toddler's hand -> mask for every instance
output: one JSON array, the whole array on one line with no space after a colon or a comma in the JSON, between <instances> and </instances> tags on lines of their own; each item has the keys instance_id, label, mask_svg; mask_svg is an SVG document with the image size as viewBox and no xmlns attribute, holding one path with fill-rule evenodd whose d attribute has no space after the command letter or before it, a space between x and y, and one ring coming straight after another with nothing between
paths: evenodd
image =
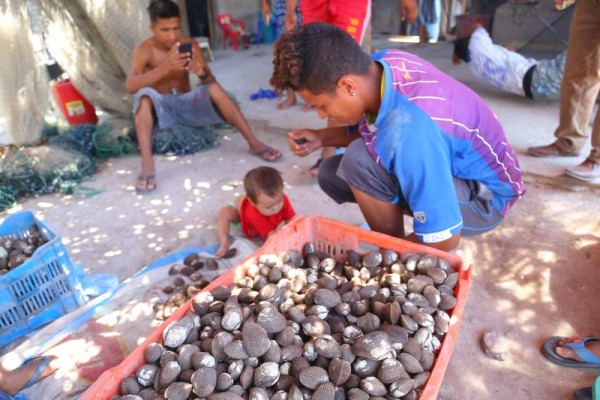
<instances>
[{"instance_id":1,"label":"toddler's hand","mask_svg":"<svg viewBox=\"0 0 600 400\"><path fill-rule=\"evenodd\" d=\"M227 251L228 251L230 246L230 242L228 241L223 243L222 243L218 249L215 254L216 257L223 257Z\"/></svg>"}]
</instances>

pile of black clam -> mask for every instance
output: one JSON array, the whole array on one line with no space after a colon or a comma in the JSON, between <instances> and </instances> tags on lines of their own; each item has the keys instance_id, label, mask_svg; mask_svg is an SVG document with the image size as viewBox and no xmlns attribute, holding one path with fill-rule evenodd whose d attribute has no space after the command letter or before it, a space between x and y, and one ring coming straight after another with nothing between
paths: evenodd
<instances>
[{"instance_id":1,"label":"pile of black clam","mask_svg":"<svg viewBox=\"0 0 600 400\"><path fill-rule=\"evenodd\" d=\"M302 253L292 249L280 255L264 254L248 268L246 276L228 287L223 286L195 294L190 312L163 330L163 344L153 343L145 351L146 363L121 383L121 400L159 399L260 400L333 400L349 398L353 400L384 399L417 399L420 391L427 381L435 361L435 353L449 327L450 317L448 313L456 304L454 289L459 276L447 260L423 253L398 253L390 250L372 251L363 256L352 250L346 252L345 262L336 262L329 254L314 250L312 243L306 243Z\"/></svg>"},{"instance_id":2,"label":"pile of black clam","mask_svg":"<svg viewBox=\"0 0 600 400\"><path fill-rule=\"evenodd\" d=\"M34 253L37 249L48 241L43 235L37 226L34 225L27 237L20 239L9 237L0 237L0 275L3 275L25 263Z\"/></svg>"},{"instance_id":3,"label":"pile of black clam","mask_svg":"<svg viewBox=\"0 0 600 400\"><path fill-rule=\"evenodd\" d=\"M183 265L179 264L173 264L169 269L168 273L171 278L169 283L162 290L168 297L163 301L159 301L154 305L155 319L160 320L166 320L182 305L190 298L199 292L211 282L213 277L218 275L219 263L214 257L204 257L197 253L190 253L183 259ZM221 258L228 259L234 257L237 253L236 248L232 248Z\"/></svg>"}]
</instances>

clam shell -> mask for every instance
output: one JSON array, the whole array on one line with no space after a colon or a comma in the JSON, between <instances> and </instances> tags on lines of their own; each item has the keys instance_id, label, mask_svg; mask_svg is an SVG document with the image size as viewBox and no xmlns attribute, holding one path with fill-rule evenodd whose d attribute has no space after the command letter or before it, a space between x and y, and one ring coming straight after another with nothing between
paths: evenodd
<instances>
[{"instance_id":1,"label":"clam shell","mask_svg":"<svg viewBox=\"0 0 600 400\"><path fill-rule=\"evenodd\" d=\"M414 383L413 379L407 378L400 378L390 384L389 391L390 394L395 397L403 397L413 389Z\"/></svg>"},{"instance_id":2,"label":"clam shell","mask_svg":"<svg viewBox=\"0 0 600 400\"><path fill-rule=\"evenodd\" d=\"M161 368L158 374L158 383L159 389L165 388L175 381L181 372L181 368L177 361L172 361L166 364L163 368Z\"/></svg>"},{"instance_id":3,"label":"clam shell","mask_svg":"<svg viewBox=\"0 0 600 400\"><path fill-rule=\"evenodd\" d=\"M253 381L255 386L260 387L269 387L275 384L279 378L280 374L279 368L277 363L271 362L264 362L257 367L254 372L254 377Z\"/></svg>"},{"instance_id":4,"label":"clam shell","mask_svg":"<svg viewBox=\"0 0 600 400\"><path fill-rule=\"evenodd\" d=\"M137 395L140 391L140 386L136 377L134 376L130 376L126 378L121 382L121 394L124 395L132 394Z\"/></svg>"},{"instance_id":5,"label":"clam shell","mask_svg":"<svg viewBox=\"0 0 600 400\"><path fill-rule=\"evenodd\" d=\"M414 338L415 337L409 337L406 342L402 350L403 353L406 353L411 355L417 359L420 359L421 355L421 347L418 343Z\"/></svg>"},{"instance_id":6,"label":"clam shell","mask_svg":"<svg viewBox=\"0 0 600 400\"><path fill-rule=\"evenodd\" d=\"M426 349L422 349L421 352L420 362L422 366L425 371L430 371L433 366L435 360L435 356L433 352Z\"/></svg>"},{"instance_id":7,"label":"clam shell","mask_svg":"<svg viewBox=\"0 0 600 400\"><path fill-rule=\"evenodd\" d=\"M244 325L242 331L242 340L244 349L249 356L254 357L260 357L268 351L271 345L271 340L270 340L266 330L258 324L250 321L247 321Z\"/></svg>"},{"instance_id":8,"label":"clam shell","mask_svg":"<svg viewBox=\"0 0 600 400\"><path fill-rule=\"evenodd\" d=\"M352 372L356 375L361 378L365 378L370 376L374 376L380 367L381 363L380 361L373 360L362 358L357 358L352 364Z\"/></svg>"},{"instance_id":9,"label":"clam shell","mask_svg":"<svg viewBox=\"0 0 600 400\"><path fill-rule=\"evenodd\" d=\"M385 396L388 392L384 384L374 377L367 377L361 381L360 387L371 396Z\"/></svg>"},{"instance_id":10,"label":"clam shell","mask_svg":"<svg viewBox=\"0 0 600 400\"><path fill-rule=\"evenodd\" d=\"M248 366L245 366L241 373L239 377L239 382L242 387L246 390L252 385L254 372L254 368L252 366L246 365Z\"/></svg>"},{"instance_id":11,"label":"clam shell","mask_svg":"<svg viewBox=\"0 0 600 400\"><path fill-rule=\"evenodd\" d=\"M234 382L230 374L226 373L220 373L217 377L216 390L222 392L227 390L232 386Z\"/></svg>"},{"instance_id":12,"label":"clam shell","mask_svg":"<svg viewBox=\"0 0 600 400\"><path fill-rule=\"evenodd\" d=\"M442 282L451 288L454 288L458 281L459 277L459 273L458 272L454 272L449 274L448 275L446 279Z\"/></svg>"},{"instance_id":13,"label":"clam shell","mask_svg":"<svg viewBox=\"0 0 600 400\"><path fill-rule=\"evenodd\" d=\"M399 324L400 317L402 313L401 306L396 301L391 303L386 303L383 313L384 320L393 325Z\"/></svg>"},{"instance_id":14,"label":"clam shell","mask_svg":"<svg viewBox=\"0 0 600 400\"><path fill-rule=\"evenodd\" d=\"M377 378L384 384L388 385L397 380L404 377L408 377L404 368L400 362L394 359L387 359L383 361L381 366L377 374Z\"/></svg>"},{"instance_id":15,"label":"clam shell","mask_svg":"<svg viewBox=\"0 0 600 400\"><path fill-rule=\"evenodd\" d=\"M241 308L238 307L237 309L231 309L225 312L222 318L221 323L222 328L228 331L232 331L238 329L241 325L243 317Z\"/></svg>"},{"instance_id":16,"label":"clam shell","mask_svg":"<svg viewBox=\"0 0 600 400\"><path fill-rule=\"evenodd\" d=\"M453 295L447 294L443 293L445 294L441 294L441 299L439 305L438 303L438 308L445 311L453 308L456 306L457 300Z\"/></svg>"},{"instance_id":17,"label":"clam shell","mask_svg":"<svg viewBox=\"0 0 600 400\"><path fill-rule=\"evenodd\" d=\"M383 251L382 256L382 265L386 267L388 267L395 263L398 260L399 256L397 252L393 250L387 249Z\"/></svg>"},{"instance_id":18,"label":"clam shell","mask_svg":"<svg viewBox=\"0 0 600 400\"><path fill-rule=\"evenodd\" d=\"M327 322L314 315L307 317L302 323L302 327L305 334L312 337L317 337L321 336L325 334L331 334L331 330Z\"/></svg>"},{"instance_id":19,"label":"clam shell","mask_svg":"<svg viewBox=\"0 0 600 400\"><path fill-rule=\"evenodd\" d=\"M269 396L267 390L261 387L254 387L250 389L249 396L249 400L269 400Z\"/></svg>"},{"instance_id":20,"label":"clam shell","mask_svg":"<svg viewBox=\"0 0 600 400\"><path fill-rule=\"evenodd\" d=\"M228 357L232 359L239 359L244 360L248 358L249 356L244 349L242 340L235 340L225 346L223 350Z\"/></svg>"},{"instance_id":21,"label":"clam shell","mask_svg":"<svg viewBox=\"0 0 600 400\"><path fill-rule=\"evenodd\" d=\"M337 386L341 386L347 381L351 373L351 365L348 361L341 359L337 358L331 360L328 367L328 371L329 377L333 383Z\"/></svg>"},{"instance_id":22,"label":"clam shell","mask_svg":"<svg viewBox=\"0 0 600 400\"><path fill-rule=\"evenodd\" d=\"M358 318L356 325L364 334L376 331L380 326L380 319L374 314L370 313L366 313L366 314Z\"/></svg>"},{"instance_id":23,"label":"clam shell","mask_svg":"<svg viewBox=\"0 0 600 400\"><path fill-rule=\"evenodd\" d=\"M289 262L293 267L298 268L302 267L304 261L302 256L299 251L292 249L287 252L283 260L285 262Z\"/></svg>"},{"instance_id":24,"label":"clam shell","mask_svg":"<svg viewBox=\"0 0 600 400\"><path fill-rule=\"evenodd\" d=\"M373 268L377 267L382 263L383 259L383 258L382 254L378 251L372 251L368 253L362 258L362 263L365 267L369 268Z\"/></svg>"},{"instance_id":25,"label":"clam shell","mask_svg":"<svg viewBox=\"0 0 600 400\"><path fill-rule=\"evenodd\" d=\"M313 400L333 400L335 395L335 391L336 389L333 383L329 382L322 384L316 389L311 398Z\"/></svg>"},{"instance_id":26,"label":"clam shell","mask_svg":"<svg viewBox=\"0 0 600 400\"><path fill-rule=\"evenodd\" d=\"M380 327L380 330L388 335L392 348L396 350L400 350L408 340L408 331L404 328L397 325L391 325L385 324Z\"/></svg>"},{"instance_id":27,"label":"clam shell","mask_svg":"<svg viewBox=\"0 0 600 400\"><path fill-rule=\"evenodd\" d=\"M416 293L421 293L426 286L434 284L432 279L430 277L423 275L418 275L411 279L407 281L407 288L409 293L415 292Z\"/></svg>"},{"instance_id":28,"label":"clam shell","mask_svg":"<svg viewBox=\"0 0 600 400\"><path fill-rule=\"evenodd\" d=\"M243 396L242 398L238 393L235 393L231 391L226 391L228 392L214 392L207 397L208 400L243 400Z\"/></svg>"},{"instance_id":29,"label":"clam shell","mask_svg":"<svg viewBox=\"0 0 600 400\"><path fill-rule=\"evenodd\" d=\"M340 295L337 291L333 290L325 289L318 289L314 292L313 297L315 304L324 306L328 309L333 308L342 303Z\"/></svg>"},{"instance_id":30,"label":"clam shell","mask_svg":"<svg viewBox=\"0 0 600 400\"><path fill-rule=\"evenodd\" d=\"M299 379L300 372L305 369L310 367L310 365L308 361L303 357L297 357L291 361L290 368L290 375L297 379Z\"/></svg>"},{"instance_id":31,"label":"clam shell","mask_svg":"<svg viewBox=\"0 0 600 400\"><path fill-rule=\"evenodd\" d=\"M323 335L323 336L316 338L314 345L316 350L319 355L328 359L339 358L341 357L341 350L339 345L333 337L329 335Z\"/></svg>"},{"instance_id":32,"label":"clam shell","mask_svg":"<svg viewBox=\"0 0 600 400\"><path fill-rule=\"evenodd\" d=\"M288 391L289 391L292 386L297 383L296 379L289 375L283 374L281 372L281 367L280 369L280 376L278 380L274 386L274 390L283 391L287 392Z\"/></svg>"},{"instance_id":33,"label":"clam shell","mask_svg":"<svg viewBox=\"0 0 600 400\"><path fill-rule=\"evenodd\" d=\"M304 313L304 311L297 307L293 307L288 310L287 315L289 319L299 324L302 324L306 318L306 316Z\"/></svg>"},{"instance_id":34,"label":"clam shell","mask_svg":"<svg viewBox=\"0 0 600 400\"><path fill-rule=\"evenodd\" d=\"M287 361L291 361L297 357L298 357L302 356L303 352L303 347L299 345L289 345L291 346L286 346L282 348L281 349L281 360L285 362Z\"/></svg>"},{"instance_id":35,"label":"clam shell","mask_svg":"<svg viewBox=\"0 0 600 400\"><path fill-rule=\"evenodd\" d=\"M401 326L411 333L416 331L419 327L418 323L410 316L408 315L402 315L401 318Z\"/></svg>"},{"instance_id":36,"label":"clam shell","mask_svg":"<svg viewBox=\"0 0 600 400\"><path fill-rule=\"evenodd\" d=\"M188 399L192 391L192 386L190 383L182 382L174 382L168 386L164 394L165 398L171 400L184 400Z\"/></svg>"},{"instance_id":37,"label":"clam shell","mask_svg":"<svg viewBox=\"0 0 600 400\"><path fill-rule=\"evenodd\" d=\"M383 360L389 356L391 349L391 345L389 337L386 333L378 331L372 332L355 339L352 349L357 356L373 360Z\"/></svg>"},{"instance_id":38,"label":"clam shell","mask_svg":"<svg viewBox=\"0 0 600 400\"><path fill-rule=\"evenodd\" d=\"M320 367L313 366L304 369L300 372L299 377L299 381L306 387L313 390L317 388L320 384L325 383L329 381L329 377L327 371Z\"/></svg>"},{"instance_id":39,"label":"clam shell","mask_svg":"<svg viewBox=\"0 0 600 400\"><path fill-rule=\"evenodd\" d=\"M429 268L433 268L438 266L438 259L436 256L429 254L424 254L419 260L417 264L417 268L420 272L425 273Z\"/></svg>"},{"instance_id":40,"label":"clam shell","mask_svg":"<svg viewBox=\"0 0 600 400\"><path fill-rule=\"evenodd\" d=\"M429 302L422 294L415 292L407 294L407 300L412 303L419 307L429 306Z\"/></svg>"},{"instance_id":41,"label":"clam shell","mask_svg":"<svg viewBox=\"0 0 600 400\"><path fill-rule=\"evenodd\" d=\"M443 283L447 276L446 272L440 268L436 267L433 267L426 270L427 276L428 276L432 279L435 285L437 285Z\"/></svg>"},{"instance_id":42,"label":"clam shell","mask_svg":"<svg viewBox=\"0 0 600 400\"><path fill-rule=\"evenodd\" d=\"M398 358L405 370L410 374L415 374L423 372L424 370L419 361L419 360L412 355L407 353L401 353Z\"/></svg>"},{"instance_id":43,"label":"clam shell","mask_svg":"<svg viewBox=\"0 0 600 400\"><path fill-rule=\"evenodd\" d=\"M320 271L327 273L332 273L336 266L336 263L334 259L330 257L327 257L320 262Z\"/></svg>"},{"instance_id":44,"label":"clam shell","mask_svg":"<svg viewBox=\"0 0 600 400\"><path fill-rule=\"evenodd\" d=\"M239 378L245 366L244 365L242 360L237 360L230 362L228 366L226 363L221 364L220 362L217 366L217 370L220 365L223 365L223 371L218 371L221 372L227 372L232 378L235 381Z\"/></svg>"},{"instance_id":45,"label":"clam shell","mask_svg":"<svg viewBox=\"0 0 600 400\"><path fill-rule=\"evenodd\" d=\"M439 335L444 335L442 334L448 333L447 332L449 328L449 321L439 315L435 315L437 316L434 316L434 332Z\"/></svg>"},{"instance_id":46,"label":"clam shell","mask_svg":"<svg viewBox=\"0 0 600 400\"><path fill-rule=\"evenodd\" d=\"M191 358L192 367L195 369L198 369L202 367L215 368L216 366L216 361L214 357L210 353L206 352L199 352L193 354Z\"/></svg>"},{"instance_id":47,"label":"clam shell","mask_svg":"<svg viewBox=\"0 0 600 400\"><path fill-rule=\"evenodd\" d=\"M271 340L271 346L267 352L263 355L263 361L266 361L278 363L281 361L281 350L278 344L275 340Z\"/></svg>"},{"instance_id":48,"label":"clam shell","mask_svg":"<svg viewBox=\"0 0 600 400\"><path fill-rule=\"evenodd\" d=\"M165 349L161 344L157 343L150 343L147 347L144 352L145 359L147 363L151 364L154 363L160 359L160 357L165 350Z\"/></svg>"},{"instance_id":49,"label":"clam shell","mask_svg":"<svg viewBox=\"0 0 600 400\"><path fill-rule=\"evenodd\" d=\"M273 307L269 307L260 311L256 319L256 323L263 327L268 333L277 333L282 331L287 326L287 322L284 316L280 313Z\"/></svg>"},{"instance_id":50,"label":"clam shell","mask_svg":"<svg viewBox=\"0 0 600 400\"><path fill-rule=\"evenodd\" d=\"M214 368L201 367L192 375L191 379L191 383L193 388L193 392L200 397L206 397L214 391L216 386L217 378L217 372Z\"/></svg>"},{"instance_id":51,"label":"clam shell","mask_svg":"<svg viewBox=\"0 0 600 400\"><path fill-rule=\"evenodd\" d=\"M153 384L155 378L160 368L155 365L148 364L144 364L136 370L136 375L138 383L142 386L147 387Z\"/></svg>"},{"instance_id":52,"label":"clam shell","mask_svg":"<svg viewBox=\"0 0 600 400\"><path fill-rule=\"evenodd\" d=\"M413 303L408 301L401 305L402 310L404 313L405 314L410 316L415 314L415 313L419 312L419 308Z\"/></svg>"},{"instance_id":53,"label":"clam shell","mask_svg":"<svg viewBox=\"0 0 600 400\"><path fill-rule=\"evenodd\" d=\"M366 392L361 389L357 388L354 388L348 391L348 400L369 400L369 396Z\"/></svg>"},{"instance_id":54,"label":"clam shell","mask_svg":"<svg viewBox=\"0 0 600 400\"><path fill-rule=\"evenodd\" d=\"M413 314L412 317L416 323L417 322L420 326L427 327L432 327L434 324L434 320L432 315L423 312L420 312Z\"/></svg>"},{"instance_id":55,"label":"clam shell","mask_svg":"<svg viewBox=\"0 0 600 400\"><path fill-rule=\"evenodd\" d=\"M227 355L224 351L224 347L234 341L234 336L228 332L223 331L216 334L213 339L211 349L211 353L217 362L225 361L227 359Z\"/></svg>"}]
</instances>

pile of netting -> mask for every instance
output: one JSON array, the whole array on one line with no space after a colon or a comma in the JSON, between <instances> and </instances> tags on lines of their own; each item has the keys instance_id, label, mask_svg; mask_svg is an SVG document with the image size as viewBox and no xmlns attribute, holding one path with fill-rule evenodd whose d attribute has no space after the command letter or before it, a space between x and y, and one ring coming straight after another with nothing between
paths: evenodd
<instances>
[{"instance_id":1,"label":"pile of netting","mask_svg":"<svg viewBox=\"0 0 600 400\"><path fill-rule=\"evenodd\" d=\"M45 127L41 139L47 144L38 146L21 146L7 147L0 151L0 212L13 206L19 198L58 192L86 197L99 193L99 191L81 186L80 182L88 178L95 173L101 161L109 158L139 153L133 127L127 128L127 133L115 135L115 128L109 124L77 125L62 131L56 126ZM218 145L216 128L228 127L228 124L218 126L196 127L178 126L168 129L159 130L153 134L153 154L183 155L208 150Z\"/></svg>"}]
</instances>

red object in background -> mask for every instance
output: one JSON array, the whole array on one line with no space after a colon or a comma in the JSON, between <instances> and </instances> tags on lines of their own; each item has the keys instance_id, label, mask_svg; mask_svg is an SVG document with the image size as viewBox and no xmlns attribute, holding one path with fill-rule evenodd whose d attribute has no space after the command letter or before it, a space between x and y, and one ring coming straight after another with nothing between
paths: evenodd
<instances>
[{"instance_id":1,"label":"red object in background","mask_svg":"<svg viewBox=\"0 0 600 400\"><path fill-rule=\"evenodd\" d=\"M98 120L94 107L80 94L70 81L68 78L60 81L53 82L52 87L53 94L63 114L70 125L87 124L96 124Z\"/></svg>"},{"instance_id":2,"label":"red object in background","mask_svg":"<svg viewBox=\"0 0 600 400\"><path fill-rule=\"evenodd\" d=\"M226 47L228 37L235 51L239 50L238 49L238 38L242 37L241 38L243 43L244 48L248 48L249 46L245 23L244 21L235 19L229 14L221 14L216 16L217 25L218 24L222 30L223 36L223 47Z\"/></svg>"}]
</instances>

